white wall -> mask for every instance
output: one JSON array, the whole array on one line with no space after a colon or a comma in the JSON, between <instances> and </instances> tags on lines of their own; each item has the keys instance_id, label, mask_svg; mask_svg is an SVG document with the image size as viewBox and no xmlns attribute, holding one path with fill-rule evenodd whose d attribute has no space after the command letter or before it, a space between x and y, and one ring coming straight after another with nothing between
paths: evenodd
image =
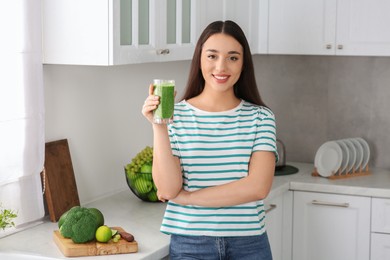
<instances>
[{"instance_id":1,"label":"white wall","mask_svg":"<svg viewBox=\"0 0 390 260\"><path fill-rule=\"evenodd\" d=\"M152 137L151 126L141 114L141 109L148 92L148 87L153 78L171 78L176 80L178 94L180 98L187 78L190 62L160 63L109 67L44 65L45 104L46 110L46 142L67 138L69 143L79 196L82 204L120 190L127 189L123 167L141 150L147 145L152 145Z\"/></svg>"}]
</instances>

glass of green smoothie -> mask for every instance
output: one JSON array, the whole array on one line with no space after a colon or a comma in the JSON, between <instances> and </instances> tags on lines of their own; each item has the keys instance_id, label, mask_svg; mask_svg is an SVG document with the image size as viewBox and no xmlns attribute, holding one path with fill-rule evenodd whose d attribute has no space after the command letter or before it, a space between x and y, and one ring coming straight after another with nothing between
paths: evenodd
<instances>
[{"instance_id":1,"label":"glass of green smoothie","mask_svg":"<svg viewBox=\"0 0 390 260\"><path fill-rule=\"evenodd\" d=\"M159 124L167 124L173 122L174 102L174 94L175 80L153 79L154 91L154 95L160 96L160 103L153 113L153 119L154 123Z\"/></svg>"}]
</instances>

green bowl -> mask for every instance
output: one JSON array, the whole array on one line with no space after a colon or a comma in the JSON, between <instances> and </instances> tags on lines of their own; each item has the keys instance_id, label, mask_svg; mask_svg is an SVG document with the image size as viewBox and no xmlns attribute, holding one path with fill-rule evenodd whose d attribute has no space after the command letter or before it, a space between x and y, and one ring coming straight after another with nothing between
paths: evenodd
<instances>
[{"instance_id":1,"label":"green bowl","mask_svg":"<svg viewBox=\"0 0 390 260\"><path fill-rule=\"evenodd\" d=\"M140 199L147 202L159 202L159 201L157 197L157 189L153 181L151 173L133 173L127 172L125 167L125 175L127 184L131 191Z\"/></svg>"}]
</instances>

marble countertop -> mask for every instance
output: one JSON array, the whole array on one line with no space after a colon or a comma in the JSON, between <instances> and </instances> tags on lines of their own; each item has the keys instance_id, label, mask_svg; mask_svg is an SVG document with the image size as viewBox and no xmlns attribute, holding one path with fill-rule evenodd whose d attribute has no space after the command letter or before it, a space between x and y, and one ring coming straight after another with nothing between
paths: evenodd
<instances>
[{"instance_id":1,"label":"marble countertop","mask_svg":"<svg viewBox=\"0 0 390 260\"><path fill-rule=\"evenodd\" d=\"M99 208L104 213L107 226L120 226L135 236L139 246L138 252L129 254L85 257L72 257L72 259L98 259L102 260L121 259L131 260L136 259L159 259L168 255L169 243L169 236L164 234L159 231L166 204L162 203L151 203L143 202L134 196L130 190L123 190L114 195L99 200L82 206ZM381 169L371 169L372 174L368 176L351 177L347 179L331 180L321 177L312 177L313 165L304 163L287 163L298 168L299 172L295 174L275 177L271 191L267 199L271 199L289 190L309 191L371 197L390 198L390 171ZM53 231L58 229L57 224L45 219L43 223L18 233L0 239L0 258L6 255L8 259L66 259L53 241Z\"/></svg>"}]
</instances>

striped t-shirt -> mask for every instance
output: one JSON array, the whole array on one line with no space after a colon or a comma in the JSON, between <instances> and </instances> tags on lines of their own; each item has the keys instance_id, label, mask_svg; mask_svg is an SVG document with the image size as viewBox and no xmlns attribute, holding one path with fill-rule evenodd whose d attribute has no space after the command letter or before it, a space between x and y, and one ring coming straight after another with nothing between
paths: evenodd
<instances>
[{"instance_id":1,"label":"striped t-shirt","mask_svg":"<svg viewBox=\"0 0 390 260\"><path fill-rule=\"evenodd\" d=\"M246 101L242 100L240 104L232 110L220 112L208 112L195 108L185 101L175 104L174 121L169 127L169 133L173 155L179 157L183 175L183 186L185 190L191 191L235 181L248 175L248 166L251 154L255 151L271 151L276 153L276 132L274 115L270 109L252 104ZM183 206L169 201L166 209L161 228L162 232L170 234L220 236L245 236L262 234L265 230L265 216L263 200L259 200L239 205L227 207L208 207L192 205Z\"/></svg>"}]
</instances>

